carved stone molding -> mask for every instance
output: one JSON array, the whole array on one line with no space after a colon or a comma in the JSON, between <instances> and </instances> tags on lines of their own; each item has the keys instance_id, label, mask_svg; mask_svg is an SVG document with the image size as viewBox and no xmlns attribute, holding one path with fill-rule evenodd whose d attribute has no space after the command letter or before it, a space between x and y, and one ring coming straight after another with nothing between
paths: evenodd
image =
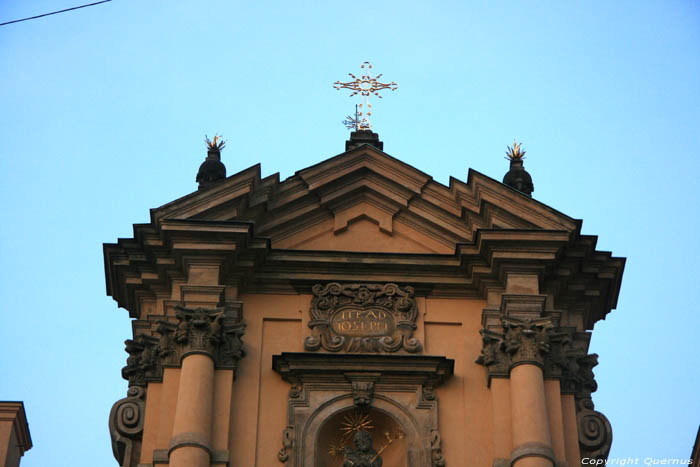
<instances>
[{"instance_id":1,"label":"carved stone molding","mask_svg":"<svg viewBox=\"0 0 700 467\"><path fill-rule=\"evenodd\" d=\"M116 402L112 407L109 418L109 428L113 452L115 458L121 467L135 467L139 464L145 413L145 390L141 387L133 386L128 389L127 397Z\"/></svg>"},{"instance_id":2,"label":"carved stone molding","mask_svg":"<svg viewBox=\"0 0 700 467\"><path fill-rule=\"evenodd\" d=\"M122 377L129 381L129 386L146 387L149 381L162 381L164 367L178 367L185 356L193 353L208 354L214 361L217 369L236 369L239 360L245 356L242 340L245 330L240 303L235 302L226 306L212 309L175 306L175 321L159 320L131 339L125 341L126 351L129 355L126 366L122 370ZM153 335L145 333L150 331Z\"/></svg>"},{"instance_id":3,"label":"carved stone molding","mask_svg":"<svg viewBox=\"0 0 700 467\"><path fill-rule=\"evenodd\" d=\"M313 296L308 326L312 329L312 334L304 340L304 349L312 351L322 349L333 352L395 352L401 350L412 353L419 352L422 348L421 343L413 337L418 311L412 286L400 287L396 284L347 284L332 283L325 285L317 284L312 287Z\"/></svg>"}]
</instances>

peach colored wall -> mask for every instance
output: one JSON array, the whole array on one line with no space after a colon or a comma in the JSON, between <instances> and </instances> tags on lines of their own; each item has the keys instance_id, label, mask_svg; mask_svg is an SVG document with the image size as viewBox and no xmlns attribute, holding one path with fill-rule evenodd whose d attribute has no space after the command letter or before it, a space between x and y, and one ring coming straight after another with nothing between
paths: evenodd
<instances>
[{"instance_id":1,"label":"peach colored wall","mask_svg":"<svg viewBox=\"0 0 700 467\"><path fill-rule=\"evenodd\" d=\"M439 405L440 428L443 452L447 465L466 465L486 467L492 465L493 457L493 419L491 395L486 385L485 370L474 362L481 350L481 339L479 333L481 326L481 312L486 303L478 300L438 299L427 299L423 310L425 333L425 354L442 355L455 360L454 376L437 390Z\"/></svg>"},{"instance_id":2,"label":"peach colored wall","mask_svg":"<svg viewBox=\"0 0 700 467\"><path fill-rule=\"evenodd\" d=\"M302 314L307 313L311 297L296 295L242 295L241 300L244 304L244 316L247 326L244 340L248 354L241 360L231 395L231 428L229 443L231 465L250 466L268 466L281 465L275 456L281 447L282 432L286 426L287 404L289 387L272 368L272 356L284 351L293 352L302 351Z\"/></svg>"}]
</instances>

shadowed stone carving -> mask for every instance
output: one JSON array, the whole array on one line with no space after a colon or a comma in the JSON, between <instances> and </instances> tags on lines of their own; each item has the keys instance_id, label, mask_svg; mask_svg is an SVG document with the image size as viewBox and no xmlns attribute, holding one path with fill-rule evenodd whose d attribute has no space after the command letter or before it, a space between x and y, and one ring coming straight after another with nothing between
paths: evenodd
<instances>
[{"instance_id":1,"label":"shadowed stone carving","mask_svg":"<svg viewBox=\"0 0 700 467\"><path fill-rule=\"evenodd\" d=\"M510 370L514 366L527 363L536 365L542 368L546 367L545 363L550 353L552 337L555 328L551 318L523 319L507 317L501 317L502 332L485 328L479 331L482 337L482 349L476 363L486 366L488 370L489 382L491 377L508 377Z\"/></svg>"},{"instance_id":2,"label":"shadowed stone carving","mask_svg":"<svg viewBox=\"0 0 700 467\"><path fill-rule=\"evenodd\" d=\"M545 356L550 352L550 339L549 335L553 328L551 318L530 319L502 318L502 323L504 331L504 343L506 352L511 355L511 368L519 364L529 363L543 367Z\"/></svg>"},{"instance_id":3,"label":"shadowed stone carving","mask_svg":"<svg viewBox=\"0 0 700 467\"><path fill-rule=\"evenodd\" d=\"M441 445L441 438L438 430L432 430L430 434L431 456L432 463L432 467L444 467L446 464L444 458L442 454Z\"/></svg>"},{"instance_id":4,"label":"shadowed stone carving","mask_svg":"<svg viewBox=\"0 0 700 467\"><path fill-rule=\"evenodd\" d=\"M353 381L351 382L353 400L355 407L360 410L365 410L370 408L374 392L374 383L371 381Z\"/></svg>"},{"instance_id":5,"label":"shadowed stone carving","mask_svg":"<svg viewBox=\"0 0 700 467\"><path fill-rule=\"evenodd\" d=\"M318 457L315 444L327 421L350 410L354 413L382 413L391 418L400 430L408 450L406 454L409 465L416 467L441 467L445 465L438 429L438 399L435 389L454 373L454 361L438 356L412 355L392 355L372 353L335 354L331 353L283 353L273 356L273 369L292 386L289 394L286 427L282 436L282 447L278 453L278 459L287 465L295 467L317 465ZM382 465L369 463L361 465Z\"/></svg>"},{"instance_id":6,"label":"shadowed stone carving","mask_svg":"<svg viewBox=\"0 0 700 467\"><path fill-rule=\"evenodd\" d=\"M150 381L158 382L162 380L164 367L178 367L184 356L194 353L208 354L214 361L217 369L236 369L239 360L245 356L242 340L245 330L245 324L242 320L239 303L233 305L214 309L198 308L193 309L177 306L175 316L177 322L161 320L154 325L153 335L143 333L125 341L126 351L129 355L126 366L122 370L122 377L129 381L129 387L137 386L145 388Z\"/></svg>"},{"instance_id":7,"label":"shadowed stone carving","mask_svg":"<svg viewBox=\"0 0 700 467\"><path fill-rule=\"evenodd\" d=\"M418 352L422 349L421 343L413 336L418 311L412 286L400 287L394 283L382 284L347 284L331 283L324 286L317 284L312 287L313 296L308 326L312 329L312 334L304 340L304 349L312 351L322 349L333 352L392 352L403 350L413 353Z\"/></svg>"},{"instance_id":8,"label":"shadowed stone carving","mask_svg":"<svg viewBox=\"0 0 700 467\"><path fill-rule=\"evenodd\" d=\"M579 437L579 444L582 458L587 457L591 459L602 460L607 459L612 443L612 429L608 419L601 413L596 410L591 395L597 388L592 369L598 364L598 354L592 354L577 358L577 363L579 367L578 377L575 381L575 395L577 414L577 422Z\"/></svg>"},{"instance_id":9,"label":"shadowed stone carving","mask_svg":"<svg viewBox=\"0 0 700 467\"><path fill-rule=\"evenodd\" d=\"M289 426L283 431L282 442L283 446L278 453L277 457L279 461L285 463L288 459L290 454L294 448L294 426Z\"/></svg>"},{"instance_id":10,"label":"shadowed stone carving","mask_svg":"<svg viewBox=\"0 0 700 467\"><path fill-rule=\"evenodd\" d=\"M109 428L113 452L115 458L121 467L135 467L139 464L145 413L145 390L141 387L133 386L128 389L127 397L116 402L112 407L109 418Z\"/></svg>"},{"instance_id":11,"label":"shadowed stone carving","mask_svg":"<svg viewBox=\"0 0 700 467\"><path fill-rule=\"evenodd\" d=\"M169 345L174 348L180 360L185 356L192 353L202 353L211 356L219 368L235 367L238 360L244 356L241 339L245 329L245 324L236 318L235 314L228 308L218 308L214 309L198 308L193 309L176 306L176 317L178 321L174 331L164 329L160 331L170 334Z\"/></svg>"},{"instance_id":12,"label":"shadowed stone carving","mask_svg":"<svg viewBox=\"0 0 700 467\"><path fill-rule=\"evenodd\" d=\"M148 380L155 378L159 378L162 374L161 360L158 355L159 351L158 347L159 339L152 336L141 334L136 336L133 340L129 339L125 341L125 350L129 355L126 366L122 368L122 377L129 381L129 387L135 386L146 387Z\"/></svg>"},{"instance_id":13,"label":"shadowed stone carving","mask_svg":"<svg viewBox=\"0 0 700 467\"><path fill-rule=\"evenodd\" d=\"M376 449L374 449L371 435L366 431L362 430L355 433L353 437L354 448L345 448L343 467L382 467L383 461Z\"/></svg>"}]
</instances>

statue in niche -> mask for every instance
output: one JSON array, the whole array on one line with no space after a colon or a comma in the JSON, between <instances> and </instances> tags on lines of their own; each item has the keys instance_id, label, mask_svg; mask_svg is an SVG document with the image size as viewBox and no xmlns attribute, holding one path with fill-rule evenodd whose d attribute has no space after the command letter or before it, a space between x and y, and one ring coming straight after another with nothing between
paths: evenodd
<instances>
[{"instance_id":1,"label":"statue in niche","mask_svg":"<svg viewBox=\"0 0 700 467\"><path fill-rule=\"evenodd\" d=\"M371 435L367 431L361 430L356 432L353 438L354 448L345 447L343 452L344 458L343 467L382 467L383 462L378 452L374 449Z\"/></svg>"}]
</instances>

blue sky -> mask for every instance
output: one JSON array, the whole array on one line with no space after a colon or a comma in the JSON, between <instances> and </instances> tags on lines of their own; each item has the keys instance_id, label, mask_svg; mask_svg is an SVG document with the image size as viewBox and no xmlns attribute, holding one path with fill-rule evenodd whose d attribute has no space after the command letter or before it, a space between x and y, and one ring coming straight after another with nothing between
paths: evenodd
<instances>
[{"instance_id":1,"label":"blue sky","mask_svg":"<svg viewBox=\"0 0 700 467\"><path fill-rule=\"evenodd\" d=\"M526 167L534 178L535 198L583 222L583 233L599 235L598 248L628 258L617 310L596 326L590 350L598 353L596 407L608 416L615 432L611 457L688 457L700 422L697 281L698 247L697 140L700 127L700 3L694 1L442 2L260 2L117 0L105 4L0 28L0 202L4 218L0 226L1 361L0 400L24 400L35 447L23 458L23 467L54 465L113 465L106 423L110 405L125 394L123 341L131 334L128 314L106 296L101 243L132 236L132 223L148 222L148 210L195 190L195 174L205 155L203 135L223 134L228 142L222 156L230 174L262 162L263 176L279 171L281 178L343 151L347 131L341 123L357 102L331 87L367 59L400 89L374 102L373 126L384 142L385 151L448 184L450 175L465 181L470 167L499 180L507 172L504 150L517 137L527 152ZM75 6L81 2L0 0L0 22ZM76 441L83 453L74 457Z\"/></svg>"}]
</instances>

